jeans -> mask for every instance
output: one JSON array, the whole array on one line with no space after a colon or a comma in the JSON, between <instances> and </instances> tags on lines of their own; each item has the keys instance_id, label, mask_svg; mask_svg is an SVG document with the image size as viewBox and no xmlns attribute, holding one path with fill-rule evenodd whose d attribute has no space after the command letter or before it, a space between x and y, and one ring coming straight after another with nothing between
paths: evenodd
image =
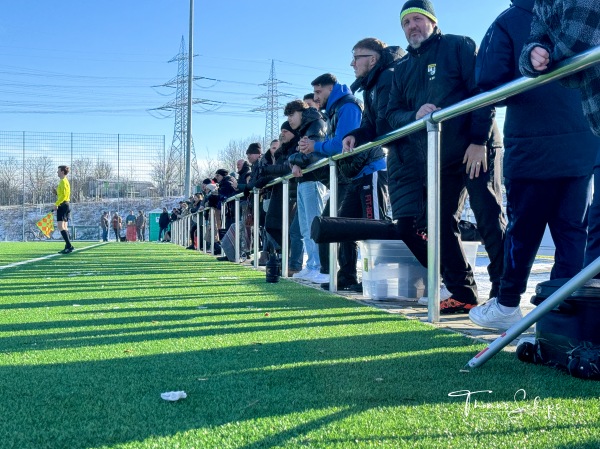
<instances>
[{"instance_id":1,"label":"jeans","mask_svg":"<svg viewBox=\"0 0 600 449\"><path fill-rule=\"evenodd\" d=\"M103 227L102 232L102 240L103 242L107 242L108 240L108 228L104 229Z\"/></svg>"},{"instance_id":2,"label":"jeans","mask_svg":"<svg viewBox=\"0 0 600 449\"><path fill-rule=\"evenodd\" d=\"M297 195L298 218L300 230L308 258L306 267L311 270L319 270L321 265L319 255L318 246L310 237L310 233L312 222L316 216L321 216L325 206L324 198L327 190L325 186L319 181L298 182Z\"/></svg>"},{"instance_id":3,"label":"jeans","mask_svg":"<svg viewBox=\"0 0 600 449\"><path fill-rule=\"evenodd\" d=\"M160 227L158 238L159 242L165 236L168 230L168 226L166 227Z\"/></svg>"},{"instance_id":4,"label":"jeans","mask_svg":"<svg viewBox=\"0 0 600 449\"><path fill-rule=\"evenodd\" d=\"M506 180L508 225L506 233L504 256L504 270L501 280L498 302L506 307L515 307L519 305L522 293L526 291L526 284L547 224L556 247L555 262L550 275L551 279L572 277L582 269L587 236L587 216L591 193L591 176L538 180L530 179Z\"/></svg>"}]
</instances>

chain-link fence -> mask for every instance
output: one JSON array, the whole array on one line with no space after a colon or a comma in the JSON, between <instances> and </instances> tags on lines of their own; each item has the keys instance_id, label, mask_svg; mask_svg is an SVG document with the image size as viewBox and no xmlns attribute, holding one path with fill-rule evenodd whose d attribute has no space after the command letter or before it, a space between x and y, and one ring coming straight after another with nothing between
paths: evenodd
<instances>
[{"instance_id":1,"label":"chain-link fence","mask_svg":"<svg viewBox=\"0 0 600 449\"><path fill-rule=\"evenodd\" d=\"M173 198L181 196L183 187L180 161L171 161L165 146L165 136L155 135L100 134L90 133L8 132L0 131L0 212L3 216L0 225L0 240L22 240L27 231L36 231L36 224L40 217L51 210L56 197L54 190L58 183L57 170L58 165L68 165L71 169L69 176L74 225L86 230L85 234L97 239L97 234L90 229L97 229L101 210L124 212L142 210L170 205Z\"/></svg>"}]
</instances>

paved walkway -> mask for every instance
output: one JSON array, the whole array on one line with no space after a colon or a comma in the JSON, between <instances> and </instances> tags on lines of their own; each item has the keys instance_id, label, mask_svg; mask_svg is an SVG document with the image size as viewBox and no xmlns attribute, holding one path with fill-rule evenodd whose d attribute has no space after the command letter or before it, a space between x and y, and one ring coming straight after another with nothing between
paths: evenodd
<instances>
[{"instance_id":1,"label":"paved walkway","mask_svg":"<svg viewBox=\"0 0 600 449\"><path fill-rule=\"evenodd\" d=\"M390 313L399 313L410 319L417 319L428 323L427 307L417 304L416 298L411 300L401 299L374 300L359 294L343 291L336 294L357 302L385 310ZM499 336L499 332L479 327L470 321L467 314L442 315L440 322L432 324L437 327L462 334L488 343L493 341ZM533 309L530 299L533 294L538 283L549 279L553 259L548 256L540 256L535 262L526 291L522 298L521 307L524 315ZM474 272L481 303L487 300L491 286L486 268L489 261L481 245L477 257L477 262ZM294 281L311 287L321 289L318 285L305 281L293 279ZM523 336L534 336L533 327L523 334ZM517 341L513 341L506 349L514 351Z\"/></svg>"}]
</instances>

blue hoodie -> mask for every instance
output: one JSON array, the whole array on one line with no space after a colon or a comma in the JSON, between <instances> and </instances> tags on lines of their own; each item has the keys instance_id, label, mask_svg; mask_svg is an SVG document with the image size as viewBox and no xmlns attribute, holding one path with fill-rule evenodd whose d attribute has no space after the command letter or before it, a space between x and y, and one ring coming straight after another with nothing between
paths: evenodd
<instances>
[{"instance_id":1,"label":"blue hoodie","mask_svg":"<svg viewBox=\"0 0 600 449\"><path fill-rule=\"evenodd\" d=\"M360 126L362 115L361 109L355 103L346 103L337 110L337 127L333 136L329 135L323 142L315 142L314 147L314 151L328 157L342 153L343 145L342 140L347 134ZM326 107L326 116L328 116L333 107L336 102L345 96L352 95L351 90L345 85L336 82L328 99Z\"/></svg>"}]
</instances>

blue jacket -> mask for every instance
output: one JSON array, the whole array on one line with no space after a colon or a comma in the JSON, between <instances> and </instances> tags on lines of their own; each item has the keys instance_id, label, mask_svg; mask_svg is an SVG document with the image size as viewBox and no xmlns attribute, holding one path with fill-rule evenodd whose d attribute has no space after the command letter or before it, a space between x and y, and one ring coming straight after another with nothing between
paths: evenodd
<instances>
[{"instance_id":1,"label":"blue jacket","mask_svg":"<svg viewBox=\"0 0 600 449\"><path fill-rule=\"evenodd\" d=\"M335 121L336 125L333 133L328 132L328 136L324 141L315 143L314 147L314 151L328 157L341 153L343 148L342 140L351 131L359 127L361 122L362 114L361 108L355 102L349 102L341 106L339 109L335 108L335 103L347 96L352 96L351 90L345 85L336 82L327 102L325 115L328 117L330 123L333 117L329 114L335 110Z\"/></svg>"},{"instance_id":2,"label":"blue jacket","mask_svg":"<svg viewBox=\"0 0 600 449\"><path fill-rule=\"evenodd\" d=\"M543 179L565 177L585 176L591 173L600 142L590 131L581 109L581 96L577 90L564 88L557 81L507 99L505 103L507 107L504 129L504 177L511 179ZM477 58L476 73L478 85L484 90L489 90L520 77L519 60L523 46L529 37L534 0L513 0L512 6L501 14L490 27L482 42Z\"/></svg>"}]
</instances>

